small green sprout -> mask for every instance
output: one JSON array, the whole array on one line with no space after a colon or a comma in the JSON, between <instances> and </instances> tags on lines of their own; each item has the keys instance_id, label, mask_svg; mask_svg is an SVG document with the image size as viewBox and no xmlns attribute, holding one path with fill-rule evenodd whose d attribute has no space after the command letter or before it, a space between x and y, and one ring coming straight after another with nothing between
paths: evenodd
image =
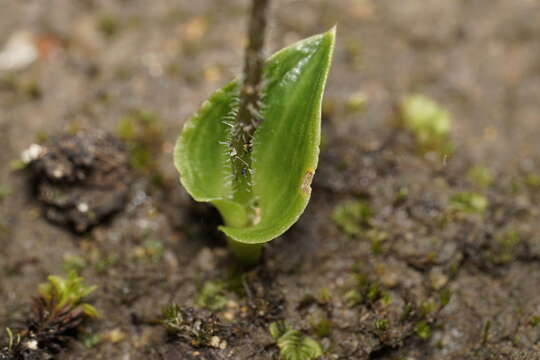
<instances>
[{"instance_id":1,"label":"small green sprout","mask_svg":"<svg viewBox=\"0 0 540 360\"><path fill-rule=\"evenodd\" d=\"M8 341L7 346L0 350L0 359L52 358L52 354L58 352L66 343L69 337L75 335L78 327L86 318L99 316L96 310L93 306L83 302L83 298L95 290L95 287L89 287L82 284L83 279L72 272L67 279L56 276L49 276L47 282L39 285L38 290L39 296L34 299L31 317L25 320L26 327L15 334L10 328L6 329ZM40 354L47 356L36 356Z\"/></svg>"},{"instance_id":2,"label":"small green sprout","mask_svg":"<svg viewBox=\"0 0 540 360\"><path fill-rule=\"evenodd\" d=\"M415 332L421 339L426 340L430 338L432 334L431 326L427 323L422 321L422 322L417 323L414 330Z\"/></svg>"},{"instance_id":3,"label":"small green sprout","mask_svg":"<svg viewBox=\"0 0 540 360\"><path fill-rule=\"evenodd\" d=\"M461 192L453 195L450 199L450 204L453 209L465 213L484 213L489 205L488 201L485 196L477 193L471 192Z\"/></svg>"},{"instance_id":4,"label":"small green sprout","mask_svg":"<svg viewBox=\"0 0 540 360\"><path fill-rule=\"evenodd\" d=\"M360 112L364 110L367 102L367 96L364 92L360 91L355 93L354 93L350 96L349 97L346 102L346 108L348 112L355 113Z\"/></svg>"},{"instance_id":5,"label":"small green sprout","mask_svg":"<svg viewBox=\"0 0 540 360\"><path fill-rule=\"evenodd\" d=\"M67 254L63 256L63 268L67 273L71 273L73 272L79 274L88 264L85 258L77 255Z\"/></svg>"},{"instance_id":6,"label":"small green sprout","mask_svg":"<svg viewBox=\"0 0 540 360\"><path fill-rule=\"evenodd\" d=\"M270 323L269 331L279 348L281 357L284 360L312 360L321 357L323 353L321 346L313 339L304 335L299 331L293 329L285 323L281 321Z\"/></svg>"},{"instance_id":7,"label":"small green sprout","mask_svg":"<svg viewBox=\"0 0 540 360\"><path fill-rule=\"evenodd\" d=\"M332 327L332 323L330 319L325 315L320 318L316 320L311 323L313 333L317 335L319 337L326 337L330 335Z\"/></svg>"},{"instance_id":8,"label":"small green sprout","mask_svg":"<svg viewBox=\"0 0 540 360\"><path fill-rule=\"evenodd\" d=\"M480 165L472 166L467 173L467 178L472 184L481 189L488 188L493 182L493 177L490 172L488 168Z\"/></svg>"},{"instance_id":9,"label":"small green sprout","mask_svg":"<svg viewBox=\"0 0 540 360\"><path fill-rule=\"evenodd\" d=\"M224 295L225 285L223 282L215 281L206 281L203 286L198 297L197 298L196 302L199 307L205 308L212 311L217 311L221 310L226 307L228 300L226 296Z\"/></svg>"},{"instance_id":10,"label":"small green sprout","mask_svg":"<svg viewBox=\"0 0 540 360\"><path fill-rule=\"evenodd\" d=\"M518 232L514 230L510 229L495 237L495 241L494 248L492 251L492 261L497 264L506 264L512 261L515 257L518 246L521 242L521 239Z\"/></svg>"},{"instance_id":11,"label":"small green sprout","mask_svg":"<svg viewBox=\"0 0 540 360\"><path fill-rule=\"evenodd\" d=\"M540 323L540 316L534 315L528 321L529 326L533 327L533 328L537 327Z\"/></svg>"},{"instance_id":12,"label":"small green sprout","mask_svg":"<svg viewBox=\"0 0 540 360\"><path fill-rule=\"evenodd\" d=\"M38 289L39 295L39 299L45 308L49 310L52 317L62 313L81 313L92 318L99 316L97 311L92 305L82 302L83 298L95 291L96 286L84 286L82 277L77 276L75 272L71 272L67 279L53 275L49 276L47 282L39 285Z\"/></svg>"},{"instance_id":13,"label":"small green sprout","mask_svg":"<svg viewBox=\"0 0 540 360\"><path fill-rule=\"evenodd\" d=\"M540 175L532 173L531 173L526 176L524 181L526 185L532 188L540 188Z\"/></svg>"},{"instance_id":14,"label":"small green sprout","mask_svg":"<svg viewBox=\"0 0 540 360\"><path fill-rule=\"evenodd\" d=\"M340 203L333 209L332 218L343 232L350 236L358 236L362 231L363 225L365 225L371 216L372 212L370 206L365 201L359 200L347 200Z\"/></svg>"},{"instance_id":15,"label":"small green sprout","mask_svg":"<svg viewBox=\"0 0 540 360\"><path fill-rule=\"evenodd\" d=\"M443 151L448 150L449 145L448 141L451 125L451 118L449 113L432 100L422 95L412 95L405 98L401 104L401 116L404 126L414 134L419 145L425 149L438 149Z\"/></svg>"},{"instance_id":16,"label":"small green sprout","mask_svg":"<svg viewBox=\"0 0 540 360\"><path fill-rule=\"evenodd\" d=\"M213 94L197 113L186 123L176 145L174 159L183 186L196 201L209 202L217 208L226 224L218 228L227 235L229 246L238 259L247 266L258 262L263 244L281 235L296 222L307 206L311 192L311 183L317 166L320 140L322 97L334 47L335 29L328 32L301 41L274 54L263 66L259 111L251 110L251 124L240 122L240 104L246 91L236 79ZM250 94L257 90L252 88Z\"/></svg>"},{"instance_id":17,"label":"small green sprout","mask_svg":"<svg viewBox=\"0 0 540 360\"><path fill-rule=\"evenodd\" d=\"M385 331L389 329L390 323L389 325L389 320L385 319L379 319L375 321L374 326L376 330L384 332Z\"/></svg>"}]
</instances>

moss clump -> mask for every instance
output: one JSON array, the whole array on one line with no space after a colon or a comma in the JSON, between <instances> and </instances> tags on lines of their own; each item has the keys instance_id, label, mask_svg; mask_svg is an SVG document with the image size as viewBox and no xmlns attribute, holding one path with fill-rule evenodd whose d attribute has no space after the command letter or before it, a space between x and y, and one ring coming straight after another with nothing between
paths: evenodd
<instances>
[{"instance_id":1,"label":"moss clump","mask_svg":"<svg viewBox=\"0 0 540 360\"><path fill-rule=\"evenodd\" d=\"M366 105L367 101L367 97L365 93L363 92L356 92L349 96L349 97L346 102L346 108L348 112L353 113L357 113L363 111Z\"/></svg>"},{"instance_id":2,"label":"moss clump","mask_svg":"<svg viewBox=\"0 0 540 360\"><path fill-rule=\"evenodd\" d=\"M146 240L142 245L135 248L134 251L134 256L139 259L148 261L156 263L162 260L165 250L164 246L162 242L158 240Z\"/></svg>"},{"instance_id":3,"label":"moss clump","mask_svg":"<svg viewBox=\"0 0 540 360\"><path fill-rule=\"evenodd\" d=\"M109 14L107 14L100 17L98 21L98 26L97 24L98 29L105 38L110 39L114 38L118 34L120 30L120 23L117 18Z\"/></svg>"},{"instance_id":4,"label":"moss clump","mask_svg":"<svg viewBox=\"0 0 540 360\"><path fill-rule=\"evenodd\" d=\"M68 273L75 273L79 274L88 264L88 263L85 258L76 255L66 254L63 258L63 266L64 270Z\"/></svg>"},{"instance_id":5,"label":"moss clump","mask_svg":"<svg viewBox=\"0 0 540 360\"><path fill-rule=\"evenodd\" d=\"M380 284L376 282L370 282L366 276L362 274L355 274L355 280L356 284L354 288L346 292L344 296L344 299L348 307L353 307L359 304L365 303L366 304L372 304L380 300L382 305L387 305L391 303L391 298L389 294L382 289Z\"/></svg>"},{"instance_id":6,"label":"moss clump","mask_svg":"<svg viewBox=\"0 0 540 360\"><path fill-rule=\"evenodd\" d=\"M424 150L438 150L442 152L449 152L451 147L449 141L449 137L451 126L451 118L449 113L432 100L422 95L411 95L402 100L400 105L402 125L413 133L419 146Z\"/></svg>"},{"instance_id":7,"label":"moss clump","mask_svg":"<svg viewBox=\"0 0 540 360\"><path fill-rule=\"evenodd\" d=\"M536 315L530 318L528 323L529 323L530 326L534 328L537 327L540 323L540 316L536 316Z\"/></svg>"},{"instance_id":8,"label":"moss clump","mask_svg":"<svg viewBox=\"0 0 540 360\"><path fill-rule=\"evenodd\" d=\"M417 323L414 329L416 335L420 337L421 339L426 340L430 338L432 334L432 330L430 325L426 322L421 322Z\"/></svg>"},{"instance_id":9,"label":"moss clump","mask_svg":"<svg viewBox=\"0 0 540 360\"><path fill-rule=\"evenodd\" d=\"M524 181L527 186L531 188L540 188L540 175L534 174L529 174L525 177Z\"/></svg>"},{"instance_id":10,"label":"moss clump","mask_svg":"<svg viewBox=\"0 0 540 360\"><path fill-rule=\"evenodd\" d=\"M330 334L332 326L332 322L325 316L324 316L319 319L312 322L312 329L313 333L319 337L326 337Z\"/></svg>"},{"instance_id":11,"label":"moss clump","mask_svg":"<svg viewBox=\"0 0 540 360\"><path fill-rule=\"evenodd\" d=\"M451 208L459 212L468 213L484 213L487 209L489 204L487 198L480 194L472 192L461 192L453 195L450 199L450 204Z\"/></svg>"},{"instance_id":12,"label":"moss clump","mask_svg":"<svg viewBox=\"0 0 540 360\"><path fill-rule=\"evenodd\" d=\"M372 215L371 209L368 203L362 200L345 200L337 205L334 209L332 215L332 219L344 233L350 236L356 236L360 234Z\"/></svg>"},{"instance_id":13,"label":"moss clump","mask_svg":"<svg viewBox=\"0 0 540 360\"><path fill-rule=\"evenodd\" d=\"M224 293L226 286L224 282L216 281L206 281L202 287L196 301L197 306L213 311L219 311L225 308L227 304L228 300Z\"/></svg>"},{"instance_id":14,"label":"moss clump","mask_svg":"<svg viewBox=\"0 0 540 360\"><path fill-rule=\"evenodd\" d=\"M509 263L514 260L516 253L518 245L521 243L521 239L517 231L511 229L507 231L497 236L496 235L494 247L492 251L491 256L492 261L496 264L505 264Z\"/></svg>"},{"instance_id":15,"label":"moss clump","mask_svg":"<svg viewBox=\"0 0 540 360\"><path fill-rule=\"evenodd\" d=\"M374 326L376 330L380 331L384 331L388 330L390 325L388 320L386 319L379 319L375 321Z\"/></svg>"},{"instance_id":16,"label":"moss clump","mask_svg":"<svg viewBox=\"0 0 540 360\"><path fill-rule=\"evenodd\" d=\"M279 321L270 324L269 329L270 334L271 334L280 350L281 358L285 360L313 360L322 356L323 352L321 346L313 339L303 334L299 331L293 329L284 322Z\"/></svg>"},{"instance_id":17,"label":"moss clump","mask_svg":"<svg viewBox=\"0 0 540 360\"><path fill-rule=\"evenodd\" d=\"M199 314L192 309L186 308L181 308L174 303L164 309L162 315L161 322L166 328L170 335L187 342L195 347L215 347L223 349L227 346L226 340L221 340L228 336L226 327L220 322L218 318L213 315L207 316L203 314Z\"/></svg>"},{"instance_id":18,"label":"moss clump","mask_svg":"<svg viewBox=\"0 0 540 360\"><path fill-rule=\"evenodd\" d=\"M489 169L483 166L479 165L475 165L469 169L467 173L467 177L468 181L478 188L483 189L488 188L493 182L493 177Z\"/></svg>"}]
</instances>

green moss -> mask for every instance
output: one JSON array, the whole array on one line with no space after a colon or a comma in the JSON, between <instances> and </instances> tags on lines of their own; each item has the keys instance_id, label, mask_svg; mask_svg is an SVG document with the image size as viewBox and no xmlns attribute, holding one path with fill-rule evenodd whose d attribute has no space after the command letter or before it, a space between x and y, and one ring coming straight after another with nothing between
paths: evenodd
<instances>
[{"instance_id":1,"label":"green moss","mask_svg":"<svg viewBox=\"0 0 540 360\"><path fill-rule=\"evenodd\" d=\"M86 259L80 256L74 255L69 255L69 254L64 256L63 261L63 269L68 273L75 273L79 274L87 265L87 263Z\"/></svg>"},{"instance_id":2,"label":"green moss","mask_svg":"<svg viewBox=\"0 0 540 360\"><path fill-rule=\"evenodd\" d=\"M484 213L488 207L489 203L486 197L480 194L472 192L461 192L455 194L451 196L450 200L450 204L451 208L457 211L465 213Z\"/></svg>"},{"instance_id":3,"label":"green moss","mask_svg":"<svg viewBox=\"0 0 540 360\"><path fill-rule=\"evenodd\" d=\"M367 97L365 93L363 92L357 92L352 94L351 94L347 100L345 105L348 112L353 113L357 113L363 111L366 105L367 101Z\"/></svg>"},{"instance_id":4,"label":"green moss","mask_svg":"<svg viewBox=\"0 0 540 360\"><path fill-rule=\"evenodd\" d=\"M517 248L521 241L519 234L514 230L510 229L499 235L495 239L494 249L492 251L492 262L499 264L506 264L514 260Z\"/></svg>"},{"instance_id":5,"label":"green moss","mask_svg":"<svg viewBox=\"0 0 540 360\"><path fill-rule=\"evenodd\" d=\"M524 182L526 185L532 188L540 188L540 175L530 173L532 174L529 174L525 177Z\"/></svg>"},{"instance_id":6,"label":"green moss","mask_svg":"<svg viewBox=\"0 0 540 360\"><path fill-rule=\"evenodd\" d=\"M119 22L117 18L110 14L105 14L100 17L98 21L98 26L97 24L98 29L105 38L110 39L114 38L119 32L121 27Z\"/></svg>"},{"instance_id":7,"label":"green moss","mask_svg":"<svg viewBox=\"0 0 540 360\"><path fill-rule=\"evenodd\" d=\"M381 298L382 297L382 293L380 289L380 285L376 283L374 283L369 285L367 292L366 297L370 302L374 302Z\"/></svg>"},{"instance_id":8,"label":"green moss","mask_svg":"<svg viewBox=\"0 0 540 360\"><path fill-rule=\"evenodd\" d=\"M278 321L270 324L269 331L280 350L280 355L283 360L315 360L323 355L322 347L313 339L303 334L299 331L293 329L284 322Z\"/></svg>"},{"instance_id":9,"label":"green moss","mask_svg":"<svg viewBox=\"0 0 540 360\"><path fill-rule=\"evenodd\" d=\"M344 300L345 302L348 307L353 307L363 302L363 297L359 290L355 289L354 289L347 291L344 296Z\"/></svg>"},{"instance_id":10,"label":"green moss","mask_svg":"<svg viewBox=\"0 0 540 360\"><path fill-rule=\"evenodd\" d=\"M88 334L82 337L82 342L85 346L87 348L91 348L95 347L101 343L103 339L103 338L102 334L98 333L96 334Z\"/></svg>"},{"instance_id":11,"label":"green moss","mask_svg":"<svg viewBox=\"0 0 540 360\"><path fill-rule=\"evenodd\" d=\"M318 301L323 304L327 304L331 303L332 300L332 296L330 290L327 288L321 288L319 291L317 298Z\"/></svg>"},{"instance_id":12,"label":"green moss","mask_svg":"<svg viewBox=\"0 0 540 360\"><path fill-rule=\"evenodd\" d=\"M419 309L420 315L424 318L428 317L431 314L435 312L439 308L438 306L434 301L430 300L425 300L427 301L424 301L420 304Z\"/></svg>"},{"instance_id":13,"label":"green moss","mask_svg":"<svg viewBox=\"0 0 540 360\"><path fill-rule=\"evenodd\" d=\"M154 262L158 262L162 260L164 253L164 246L162 242L158 240L147 240L143 243L143 247L145 254L147 258Z\"/></svg>"},{"instance_id":14,"label":"green moss","mask_svg":"<svg viewBox=\"0 0 540 360\"><path fill-rule=\"evenodd\" d=\"M387 250L384 245L385 240L388 238L388 234L385 232L374 229L373 229L366 231L366 236L369 240L371 243L371 249L373 254L376 255L380 255L386 252Z\"/></svg>"},{"instance_id":15,"label":"green moss","mask_svg":"<svg viewBox=\"0 0 540 360\"><path fill-rule=\"evenodd\" d=\"M424 322L420 322L418 323L417 323L414 329L416 335L420 337L421 339L426 340L430 338L432 334L432 330L430 325L428 323Z\"/></svg>"},{"instance_id":16,"label":"green moss","mask_svg":"<svg viewBox=\"0 0 540 360\"><path fill-rule=\"evenodd\" d=\"M479 165L475 165L468 170L467 175L467 179L475 186L481 189L489 188L493 182L493 177L489 169L483 166Z\"/></svg>"},{"instance_id":17,"label":"green moss","mask_svg":"<svg viewBox=\"0 0 540 360\"><path fill-rule=\"evenodd\" d=\"M442 309L444 307L450 302L452 294L450 290L451 289L444 289L440 292L439 297L439 301Z\"/></svg>"},{"instance_id":18,"label":"green moss","mask_svg":"<svg viewBox=\"0 0 540 360\"><path fill-rule=\"evenodd\" d=\"M218 347L222 349L227 346L226 342L221 340L217 335L221 333L224 329L219 319L214 316L202 316L191 309L185 308L184 310L175 304L166 307L162 313L161 322L170 334L189 342L189 344L195 347Z\"/></svg>"},{"instance_id":19,"label":"green moss","mask_svg":"<svg viewBox=\"0 0 540 360\"><path fill-rule=\"evenodd\" d=\"M110 255L100 259L95 263L94 267L97 273L105 273L112 266L117 263L118 259L118 256L114 254L110 254Z\"/></svg>"},{"instance_id":20,"label":"green moss","mask_svg":"<svg viewBox=\"0 0 540 360\"><path fill-rule=\"evenodd\" d=\"M428 150L434 149L443 152L448 152L451 147L449 141L449 137L451 126L451 118L449 113L432 100L422 95L410 95L403 100L400 105L402 122L405 127L414 134L417 142L423 149Z\"/></svg>"},{"instance_id":21,"label":"green moss","mask_svg":"<svg viewBox=\"0 0 540 360\"><path fill-rule=\"evenodd\" d=\"M360 234L372 215L372 211L368 203L361 200L347 200L338 204L334 209L332 215L332 219L344 233L350 236L356 236Z\"/></svg>"},{"instance_id":22,"label":"green moss","mask_svg":"<svg viewBox=\"0 0 540 360\"><path fill-rule=\"evenodd\" d=\"M528 323L529 323L530 326L534 328L535 327L537 327L540 323L540 316L536 316L536 315L530 318Z\"/></svg>"},{"instance_id":23,"label":"green moss","mask_svg":"<svg viewBox=\"0 0 540 360\"><path fill-rule=\"evenodd\" d=\"M374 326L376 330L381 331L385 331L389 329L389 321L386 319L378 319L377 321L376 319Z\"/></svg>"},{"instance_id":24,"label":"green moss","mask_svg":"<svg viewBox=\"0 0 540 360\"><path fill-rule=\"evenodd\" d=\"M219 311L225 308L227 304L228 300L225 294L225 283L220 281L206 281L203 285L196 300L197 306L213 311Z\"/></svg>"},{"instance_id":25,"label":"green moss","mask_svg":"<svg viewBox=\"0 0 540 360\"><path fill-rule=\"evenodd\" d=\"M364 274L355 274L356 286L344 294L344 300L348 307L353 307L361 303L373 303L380 301L382 305L387 305L391 303L391 297L387 292L383 291L380 284L376 282L370 282Z\"/></svg>"},{"instance_id":26,"label":"green moss","mask_svg":"<svg viewBox=\"0 0 540 360\"><path fill-rule=\"evenodd\" d=\"M408 320L413 316L414 312L414 308L412 304L408 303L406 303L403 308L402 312L400 316L400 321L403 322L407 321Z\"/></svg>"},{"instance_id":27,"label":"green moss","mask_svg":"<svg viewBox=\"0 0 540 360\"><path fill-rule=\"evenodd\" d=\"M326 337L330 334L332 326L332 322L325 316L323 316L323 317L319 319L312 322L312 330L315 335L319 337Z\"/></svg>"}]
</instances>

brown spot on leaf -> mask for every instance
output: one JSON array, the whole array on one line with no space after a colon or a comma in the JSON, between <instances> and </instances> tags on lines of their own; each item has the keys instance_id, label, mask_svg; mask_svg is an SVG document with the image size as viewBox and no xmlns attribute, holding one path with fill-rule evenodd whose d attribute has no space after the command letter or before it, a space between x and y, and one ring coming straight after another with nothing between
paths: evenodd
<instances>
[{"instance_id":1,"label":"brown spot on leaf","mask_svg":"<svg viewBox=\"0 0 540 360\"><path fill-rule=\"evenodd\" d=\"M302 193L306 196L309 196L311 192L311 186L310 186L314 175L314 171L312 170L308 170L305 174L302 181L301 188Z\"/></svg>"}]
</instances>

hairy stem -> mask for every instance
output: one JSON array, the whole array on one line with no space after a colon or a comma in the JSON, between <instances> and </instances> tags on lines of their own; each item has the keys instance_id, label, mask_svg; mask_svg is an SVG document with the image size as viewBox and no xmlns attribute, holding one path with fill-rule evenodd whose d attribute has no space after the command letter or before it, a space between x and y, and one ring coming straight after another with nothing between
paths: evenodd
<instances>
[{"instance_id":1,"label":"hairy stem","mask_svg":"<svg viewBox=\"0 0 540 360\"><path fill-rule=\"evenodd\" d=\"M252 0L251 12L248 29L248 42L245 52L243 75L243 85L241 89L239 109L236 122L232 132L231 149L233 173L236 186L236 200L247 205L251 198L251 152L253 135L261 119L260 110L260 104L264 58L263 50L267 25L267 16L270 0Z\"/></svg>"}]
</instances>

